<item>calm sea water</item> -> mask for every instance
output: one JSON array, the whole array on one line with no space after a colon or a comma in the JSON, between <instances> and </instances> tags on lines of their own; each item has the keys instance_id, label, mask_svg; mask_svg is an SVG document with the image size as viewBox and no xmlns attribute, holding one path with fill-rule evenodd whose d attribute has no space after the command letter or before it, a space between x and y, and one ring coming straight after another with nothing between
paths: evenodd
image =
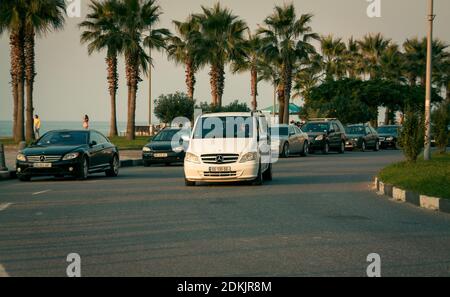
<instances>
[{"instance_id":1,"label":"calm sea water","mask_svg":"<svg viewBox=\"0 0 450 297\"><path fill-rule=\"evenodd\" d=\"M41 135L48 131L59 129L82 129L82 122L60 121L41 121ZM0 121L0 137L12 137L12 121ZM106 135L108 135L109 131L109 122L90 122L90 128L97 130ZM126 130L126 122L118 122L118 131L120 132ZM146 125L146 123L137 122L136 125Z\"/></svg>"}]
</instances>

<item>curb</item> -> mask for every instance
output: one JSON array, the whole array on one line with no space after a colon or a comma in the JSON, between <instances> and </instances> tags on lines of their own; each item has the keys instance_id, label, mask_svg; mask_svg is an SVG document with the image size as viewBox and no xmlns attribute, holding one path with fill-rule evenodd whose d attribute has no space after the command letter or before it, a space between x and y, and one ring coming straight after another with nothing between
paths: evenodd
<instances>
[{"instance_id":1,"label":"curb","mask_svg":"<svg viewBox=\"0 0 450 297\"><path fill-rule=\"evenodd\" d=\"M422 195L411 191L405 190L383 182L376 177L375 178L373 187L377 194L381 196L387 196L393 200L399 202L404 202L409 203L422 208L433 211L437 211L446 213L450 213L450 200Z\"/></svg>"},{"instance_id":2,"label":"curb","mask_svg":"<svg viewBox=\"0 0 450 297\"><path fill-rule=\"evenodd\" d=\"M143 166L143 160L141 159L129 159L131 160L126 160L120 161L120 166L121 168L134 167ZM8 171L10 172L4 171L6 172L0 172L0 181L4 180L8 180L17 178L15 169L14 171Z\"/></svg>"}]
</instances>

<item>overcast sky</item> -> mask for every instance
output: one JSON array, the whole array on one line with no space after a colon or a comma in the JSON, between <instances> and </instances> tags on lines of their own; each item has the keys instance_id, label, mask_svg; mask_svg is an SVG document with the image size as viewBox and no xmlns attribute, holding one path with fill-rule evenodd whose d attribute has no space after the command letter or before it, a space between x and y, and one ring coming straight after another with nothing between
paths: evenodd
<instances>
[{"instance_id":1,"label":"overcast sky","mask_svg":"<svg viewBox=\"0 0 450 297\"><path fill-rule=\"evenodd\" d=\"M80 120L84 114L89 114L93 121L108 121L110 109L106 78L106 69L103 52L89 57L85 46L80 45L79 38L80 32L77 26L82 20L87 11L88 0L82 0L81 18L68 18L64 30L37 39L36 49L36 66L37 74L35 88L35 109L44 121L57 120ZM415 36L422 37L426 35L426 0L381 0L381 18L369 18L365 12L370 3L365 0L295 0L294 3L298 13L314 13L312 25L314 31L320 34L332 34L346 39L352 36L359 38L370 32L380 32L398 43ZM183 68L167 61L166 56L160 53L154 53L153 96L185 90ZM288 1L263 0L221 0L220 2L246 21L252 30L268 15L273 11L273 7ZM4 34L0 39L0 120L12 120L12 102L10 85L8 36ZM158 0L163 10L160 26L173 29L172 20L183 20L191 13L199 12L201 5L212 6L216 1L209 0ZM233 75L227 71L225 85L224 104L235 100L250 102L249 74ZM450 44L450 0L435 0L435 12L437 16L435 24L435 36ZM148 83L145 79L140 85L137 101L137 121L147 121L148 113ZM210 88L207 68L198 73L195 98L199 101L210 101ZM126 121L126 87L123 62L120 62L120 83L118 97L118 121ZM272 104L273 90L269 84L261 83L259 94L259 107L263 108Z\"/></svg>"}]
</instances>

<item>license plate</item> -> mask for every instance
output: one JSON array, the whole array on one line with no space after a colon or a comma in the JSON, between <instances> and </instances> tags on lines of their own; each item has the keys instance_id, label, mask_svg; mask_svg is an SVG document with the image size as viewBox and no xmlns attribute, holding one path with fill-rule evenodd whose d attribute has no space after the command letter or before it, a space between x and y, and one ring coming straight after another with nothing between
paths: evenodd
<instances>
[{"instance_id":1,"label":"license plate","mask_svg":"<svg viewBox=\"0 0 450 297\"><path fill-rule=\"evenodd\" d=\"M166 153L155 153L154 156L156 158L165 158L169 155Z\"/></svg>"},{"instance_id":2,"label":"license plate","mask_svg":"<svg viewBox=\"0 0 450 297\"><path fill-rule=\"evenodd\" d=\"M231 171L231 167L210 167L209 170L211 172L226 172Z\"/></svg>"},{"instance_id":3,"label":"license plate","mask_svg":"<svg viewBox=\"0 0 450 297\"><path fill-rule=\"evenodd\" d=\"M50 163L35 163L34 162L33 167L38 168L51 168L52 166L52 164Z\"/></svg>"}]
</instances>

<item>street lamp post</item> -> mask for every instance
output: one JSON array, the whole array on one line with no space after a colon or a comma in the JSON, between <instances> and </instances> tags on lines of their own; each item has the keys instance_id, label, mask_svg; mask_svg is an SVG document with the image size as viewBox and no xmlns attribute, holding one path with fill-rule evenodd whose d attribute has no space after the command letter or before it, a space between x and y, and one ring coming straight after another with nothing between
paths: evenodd
<instances>
[{"instance_id":1,"label":"street lamp post","mask_svg":"<svg viewBox=\"0 0 450 297\"><path fill-rule=\"evenodd\" d=\"M433 0L428 0L428 29L427 46L426 85L425 113L425 127L424 160L431 160L431 138L430 140L431 132L431 90L432 68L432 50L433 28L433 22L435 17L433 10Z\"/></svg>"}]
</instances>

